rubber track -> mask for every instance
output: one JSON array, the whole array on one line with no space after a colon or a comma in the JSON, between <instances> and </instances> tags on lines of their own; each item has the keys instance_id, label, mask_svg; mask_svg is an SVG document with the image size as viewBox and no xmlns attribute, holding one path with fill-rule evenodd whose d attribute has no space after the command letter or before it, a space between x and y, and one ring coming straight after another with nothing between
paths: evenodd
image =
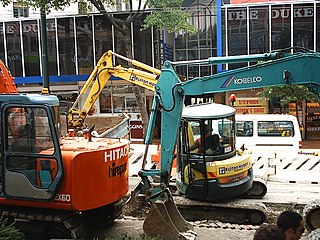
<instances>
[{"instance_id":1,"label":"rubber track","mask_svg":"<svg viewBox=\"0 0 320 240\"><path fill-rule=\"evenodd\" d=\"M218 220L222 222L226 222L236 224L244 224L259 225L267 220L267 212L266 207L263 203L250 202L250 200L244 200L238 199L215 202L205 202L187 199L183 197L179 197L175 196L174 200L179 210L183 216L187 221L196 221L204 218L208 220Z\"/></svg>"},{"instance_id":2,"label":"rubber track","mask_svg":"<svg viewBox=\"0 0 320 240\"><path fill-rule=\"evenodd\" d=\"M5 217L9 217L22 220L35 221L43 222L44 224L53 223L53 222L58 223L63 223L65 227L69 230L73 239L83 238L87 237L87 232L86 225L83 218L78 214L74 212L57 210L45 209L32 208L13 206L6 206L2 205L0 208L0 215L3 215Z\"/></svg>"}]
</instances>

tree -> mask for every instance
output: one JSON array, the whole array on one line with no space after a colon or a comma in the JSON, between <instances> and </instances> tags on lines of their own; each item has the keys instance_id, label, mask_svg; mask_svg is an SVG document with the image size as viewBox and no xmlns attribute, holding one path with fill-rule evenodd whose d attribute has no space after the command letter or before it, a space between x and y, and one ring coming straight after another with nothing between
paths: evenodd
<instances>
[{"instance_id":1,"label":"tree","mask_svg":"<svg viewBox=\"0 0 320 240\"><path fill-rule=\"evenodd\" d=\"M109 14L111 13L106 8L106 6L115 6L118 1L116 0L43 0L20 0L20 2L32 7L40 8L45 5L45 10L48 11L51 9L61 10L72 3L80 2L87 4L88 8L92 4L104 17L108 19L120 35L121 35L119 39L122 39L126 56L131 59L133 58L130 26L133 21L143 20L142 29L147 29L154 25L158 31L164 28L170 33L174 33L182 30L193 34L195 31L194 27L188 22L189 16L182 8L182 4L183 0L146 0L143 4L143 0L138 0L138 9L133 9L133 0L125 0L128 7L128 15L126 19L121 19L114 15ZM148 123L148 115L144 98L142 92L145 90L140 87L133 85L133 89L136 99L141 114L144 132L146 132ZM153 9L149 15L145 18L144 14L146 9ZM3 4L5 5L17 0L3 0Z\"/></svg>"},{"instance_id":2,"label":"tree","mask_svg":"<svg viewBox=\"0 0 320 240\"><path fill-rule=\"evenodd\" d=\"M306 100L313 100L315 99L315 95L311 92L309 90L306 86L300 85L286 85L284 86L277 86L264 88L263 91L258 94L260 97L265 98L273 98L275 97L280 98L281 113L282 111L283 113L285 109L291 102L295 102L295 108L296 116L298 116L298 109L302 107L302 103ZM301 125L300 121L299 124ZM299 117L298 120L299 122Z\"/></svg>"}]
</instances>

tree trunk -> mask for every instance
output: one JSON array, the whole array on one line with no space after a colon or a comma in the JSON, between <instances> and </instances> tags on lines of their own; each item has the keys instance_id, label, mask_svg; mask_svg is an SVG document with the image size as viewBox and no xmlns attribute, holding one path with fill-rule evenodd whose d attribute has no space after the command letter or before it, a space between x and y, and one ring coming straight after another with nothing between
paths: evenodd
<instances>
[{"instance_id":1,"label":"tree trunk","mask_svg":"<svg viewBox=\"0 0 320 240\"><path fill-rule=\"evenodd\" d=\"M301 126L300 118L299 117L299 113L298 108L299 110L298 105L299 107L299 102L298 99L295 103L295 107L296 117L298 121L299 126Z\"/></svg>"},{"instance_id":2,"label":"tree trunk","mask_svg":"<svg viewBox=\"0 0 320 240\"><path fill-rule=\"evenodd\" d=\"M146 106L146 102L145 95L144 93L145 89L136 85L132 84L133 86L133 90L136 98L136 102L141 114L142 123L143 129L143 134L145 137L146 132L147 132L149 117ZM126 51L127 54L126 54L128 58L133 59L132 46L130 31L130 27L128 27L127 29L126 27L126 32L125 36L123 33L123 38L124 44Z\"/></svg>"}]
</instances>

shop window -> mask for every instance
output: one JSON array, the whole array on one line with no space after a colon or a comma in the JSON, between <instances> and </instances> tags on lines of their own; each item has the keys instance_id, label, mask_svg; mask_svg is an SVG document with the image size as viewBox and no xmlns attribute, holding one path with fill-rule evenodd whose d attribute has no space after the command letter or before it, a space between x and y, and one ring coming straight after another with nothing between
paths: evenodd
<instances>
[{"instance_id":1,"label":"shop window","mask_svg":"<svg viewBox=\"0 0 320 240\"><path fill-rule=\"evenodd\" d=\"M21 76L23 75L22 66L22 58L21 47L20 28L20 24L17 20L12 22L5 22L5 27L6 43L7 49L8 69L10 69L12 75L16 77Z\"/></svg>"},{"instance_id":2,"label":"shop window","mask_svg":"<svg viewBox=\"0 0 320 240\"><path fill-rule=\"evenodd\" d=\"M255 8L250 8L249 13L249 23L250 27L249 38L250 54L253 54L269 52L269 16L268 7L253 7Z\"/></svg>"},{"instance_id":3,"label":"shop window","mask_svg":"<svg viewBox=\"0 0 320 240\"><path fill-rule=\"evenodd\" d=\"M314 15L314 11L313 4L300 5L296 4L298 5L294 5L294 20L293 25L294 23L293 29L294 27L293 34L293 45L295 46L313 50L314 46L314 20L313 22Z\"/></svg>"},{"instance_id":4,"label":"shop window","mask_svg":"<svg viewBox=\"0 0 320 240\"><path fill-rule=\"evenodd\" d=\"M227 13L227 17L228 25L227 24L228 29L227 30L228 40L227 45L228 43L228 54L229 56L240 55L245 55L248 53L247 46L247 10L246 8L230 8ZM247 66L247 63L237 63L233 64L229 64L228 67L229 70Z\"/></svg>"},{"instance_id":5,"label":"shop window","mask_svg":"<svg viewBox=\"0 0 320 240\"><path fill-rule=\"evenodd\" d=\"M100 96L100 112L103 113L120 113L124 112L129 113L134 113L139 112L138 106L137 106L135 97L131 85L114 85L116 86L109 84L111 85L106 86L102 92Z\"/></svg>"},{"instance_id":6,"label":"shop window","mask_svg":"<svg viewBox=\"0 0 320 240\"><path fill-rule=\"evenodd\" d=\"M59 52L60 74L63 75L70 75L75 74L75 60L74 58L75 54L74 33L74 25L73 18L58 18L57 20L58 38Z\"/></svg>"},{"instance_id":7,"label":"shop window","mask_svg":"<svg viewBox=\"0 0 320 240\"><path fill-rule=\"evenodd\" d=\"M133 96L127 96L125 99L125 111L128 112L137 112L139 111L137 107L136 100L137 99Z\"/></svg>"},{"instance_id":8,"label":"shop window","mask_svg":"<svg viewBox=\"0 0 320 240\"><path fill-rule=\"evenodd\" d=\"M22 21L23 41L23 50L24 58L25 72L26 76L39 76L40 74L40 64L39 51L38 32L38 28L37 21L33 20L29 21Z\"/></svg>"},{"instance_id":9,"label":"shop window","mask_svg":"<svg viewBox=\"0 0 320 240\"><path fill-rule=\"evenodd\" d=\"M13 5L13 15L15 18L24 17L29 17L29 8L26 6L20 3L14 2Z\"/></svg>"},{"instance_id":10,"label":"shop window","mask_svg":"<svg viewBox=\"0 0 320 240\"><path fill-rule=\"evenodd\" d=\"M272 6L271 11L271 22L271 36L272 50L277 49L282 49L290 47L291 43L291 10L290 5L279 5L275 6Z\"/></svg>"},{"instance_id":11,"label":"shop window","mask_svg":"<svg viewBox=\"0 0 320 240\"><path fill-rule=\"evenodd\" d=\"M92 39L93 41L92 24L92 18L90 17L77 17L76 20L76 25L77 29L76 33L77 47L77 57L79 70L79 74L89 74L92 72L93 66L93 44Z\"/></svg>"}]
</instances>

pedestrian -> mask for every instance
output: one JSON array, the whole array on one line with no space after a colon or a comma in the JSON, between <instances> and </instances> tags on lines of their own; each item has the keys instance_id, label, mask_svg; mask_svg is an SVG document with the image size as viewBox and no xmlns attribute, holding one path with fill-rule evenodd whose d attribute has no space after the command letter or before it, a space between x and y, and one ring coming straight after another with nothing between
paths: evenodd
<instances>
[{"instance_id":1,"label":"pedestrian","mask_svg":"<svg viewBox=\"0 0 320 240\"><path fill-rule=\"evenodd\" d=\"M277 222L277 226L282 229L285 233L286 237L285 240L296 240L300 239L305 230L304 226L304 222L302 217L299 213L292 211L283 211L278 217Z\"/></svg>"},{"instance_id":2,"label":"pedestrian","mask_svg":"<svg viewBox=\"0 0 320 240\"><path fill-rule=\"evenodd\" d=\"M286 236L283 230L275 225L276 224L262 224L264 225L260 225L258 229L256 230L254 235L253 240L285 240L286 238Z\"/></svg>"}]
</instances>

